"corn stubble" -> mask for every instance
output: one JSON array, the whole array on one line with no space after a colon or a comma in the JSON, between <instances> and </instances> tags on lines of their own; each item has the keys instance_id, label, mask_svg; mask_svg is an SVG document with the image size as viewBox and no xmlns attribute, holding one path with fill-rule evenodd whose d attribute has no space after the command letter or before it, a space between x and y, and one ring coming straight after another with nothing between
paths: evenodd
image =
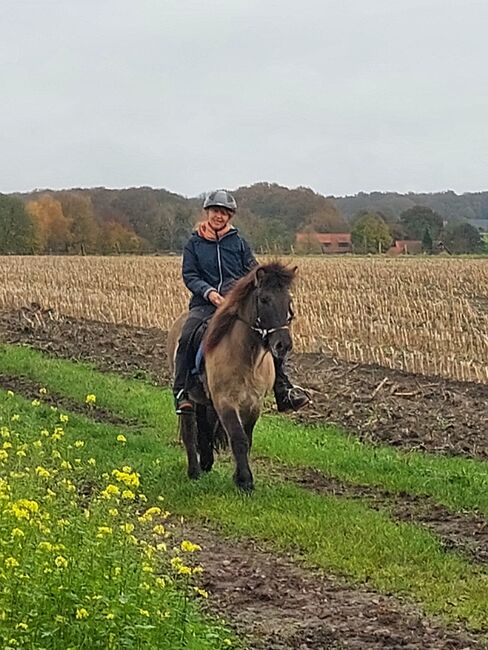
<instances>
[{"instance_id":1,"label":"corn stubble","mask_svg":"<svg viewBox=\"0 0 488 650\"><path fill-rule=\"evenodd\" d=\"M398 259L302 257L284 260L299 265L299 274L294 293L296 320L294 327L295 349L302 352L323 352L352 362L371 363L419 374L438 375L465 381L488 383L488 261L479 259L409 258ZM53 310L55 314L107 322L168 329L172 322L187 306L188 296L181 279L181 260L176 257L13 257L0 257L0 310L18 309L34 302Z\"/></svg>"}]
</instances>

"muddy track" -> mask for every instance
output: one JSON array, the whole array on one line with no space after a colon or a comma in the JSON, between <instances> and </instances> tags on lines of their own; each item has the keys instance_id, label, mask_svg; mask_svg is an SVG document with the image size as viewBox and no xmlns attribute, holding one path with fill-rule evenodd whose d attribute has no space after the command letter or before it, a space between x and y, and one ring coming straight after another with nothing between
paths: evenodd
<instances>
[{"instance_id":1,"label":"muddy track","mask_svg":"<svg viewBox=\"0 0 488 650\"><path fill-rule=\"evenodd\" d=\"M291 359L291 376L313 392L314 405L294 416L296 420L308 423L335 422L365 441L446 454L455 454L488 459L488 385L459 382L398 372L381 367L347 363L321 354L300 354ZM157 329L144 329L54 316L51 311L33 307L14 312L0 313L0 341L26 344L62 357L92 361L102 370L111 370L131 376L148 376L163 385L170 381L165 347L166 333Z\"/></svg>"},{"instance_id":2,"label":"muddy track","mask_svg":"<svg viewBox=\"0 0 488 650\"><path fill-rule=\"evenodd\" d=\"M391 596L381 595L364 587L351 587L339 579L333 579L303 567L294 559L278 556L252 541L237 541L225 538L209 529L186 524L177 530L177 534L200 544L202 548L199 559L204 567L203 585L211 595L209 608L212 613L221 615L232 624L239 634L248 639L247 647L251 650L377 650L392 649L415 650L462 650L486 648L482 641L459 629L447 630L441 623L425 618L411 605Z\"/></svg>"}]
</instances>

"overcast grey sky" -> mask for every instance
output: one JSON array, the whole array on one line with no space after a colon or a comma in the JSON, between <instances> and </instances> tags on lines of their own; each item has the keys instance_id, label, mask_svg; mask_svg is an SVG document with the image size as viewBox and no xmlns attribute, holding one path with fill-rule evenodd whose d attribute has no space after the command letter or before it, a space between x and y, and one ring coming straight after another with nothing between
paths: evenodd
<instances>
[{"instance_id":1,"label":"overcast grey sky","mask_svg":"<svg viewBox=\"0 0 488 650\"><path fill-rule=\"evenodd\" d=\"M361 191L476 191L488 188L488 0L205 0L0 0L0 192L24 191L36 188L154 186L192 196L217 186L230 188L265 180L291 186L304 185L324 194L352 194Z\"/></svg>"}]
</instances>

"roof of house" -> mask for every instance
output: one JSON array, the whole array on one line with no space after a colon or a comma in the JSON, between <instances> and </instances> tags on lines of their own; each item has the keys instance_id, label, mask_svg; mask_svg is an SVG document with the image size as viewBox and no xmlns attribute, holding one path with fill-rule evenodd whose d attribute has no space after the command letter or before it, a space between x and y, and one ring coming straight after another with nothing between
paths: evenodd
<instances>
[{"instance_id":1,"label":"roof of house","mask_svg":"<svg viewBox=\"0 0 488 650\"><path fill-rule=\"evenodd\" d=\"M312 240L317 241L322 244L328 244L351 243L351 233L330 233L300 232L296 234L296 242L306 242Z\"/></svg>"}]
</instances>

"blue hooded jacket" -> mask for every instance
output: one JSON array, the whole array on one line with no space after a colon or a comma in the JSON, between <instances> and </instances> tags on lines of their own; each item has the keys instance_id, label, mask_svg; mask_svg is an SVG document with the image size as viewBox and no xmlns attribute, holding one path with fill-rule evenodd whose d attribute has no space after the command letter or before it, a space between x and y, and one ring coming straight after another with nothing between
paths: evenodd
<instances>
[{"instance_id":1,"label":"blue hooded jacket","mask_svg":"<svg viewBox=\"0 0 488 650\"><path fill-rule=\"evenodd\" d=\"M191 292L190 309L200 306L209 304L208 295L213 289L224 296L232 287L236 281L245 275L258 263L253 254L248 243L239 235L237 228L233 228L220 239L215 241L206 240L195 231L184 248L183 257L182 272L185 285Z\"/></svg>"}]
</instances>

